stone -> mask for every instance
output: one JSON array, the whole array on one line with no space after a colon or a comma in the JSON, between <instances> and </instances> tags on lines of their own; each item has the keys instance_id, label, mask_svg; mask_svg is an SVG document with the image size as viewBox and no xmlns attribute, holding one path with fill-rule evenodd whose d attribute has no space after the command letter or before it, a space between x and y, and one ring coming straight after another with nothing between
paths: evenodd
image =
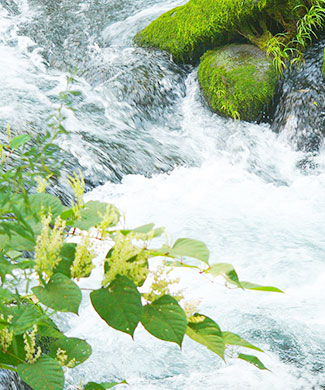
<instances>
[{"instance_id":1,"label":"stone","mask_svg":"<svg viewBox=\"0 0 325 390\"><path fill-rule=\"evenodd\" d=\"M209 51L201 58L201 62L198 70L198 80L204 96L212 110L224 116L250 121L258 120L261 115L263 108L271 102L275 92L278 76L270 58L258 47L248 44L231 44L218 49L214 51Z\"/></svg>"},{"instance_id":2,"label":"stone","mask_svg":"<svg viewBox=\"0 0 325 390\"><path fill-rule=\"evenodd\" d=\"M206 50L210 49L234 40L235 37L240 37L238 30L239 25L243 24L245 25L253 18L259 18L262 10L275 0L247 0L244 2L241 0L191 0L183 6L177 7L163 14L136 35L135 41L138 45L157 48L169 52L172 56L174 61L178 63L190 63L195 64Z\"/></svg>"}]
</instances>

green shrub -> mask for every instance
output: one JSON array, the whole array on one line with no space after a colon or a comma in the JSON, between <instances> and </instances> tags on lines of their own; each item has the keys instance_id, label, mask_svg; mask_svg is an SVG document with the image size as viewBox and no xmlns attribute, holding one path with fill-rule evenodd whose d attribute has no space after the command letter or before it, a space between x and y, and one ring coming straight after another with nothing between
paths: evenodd
<instances>
[{"instance_id":1,"label":"green shrub","mask_svg":"<svg viewBox=\"0 0 325 390\"><path fill-rule=\"evenodd\" d=\"M178 239L173 244L155 245L155 240L164 234L164 229L155 227L151 224L131 229L121 227L119 211L112 205L93 201L83 203L83 178L76 174L68 179L75 194L75 202L69 207L64 206L58 197L45 193L47 176L54 173L46 163L47 156L55 160L52 150L53 144L59 132L64 131L62 108L67 96L76 92L69 89L61 95L62 103L45 138L40 144L32 143L31 136L21 135L12 138L8 129L9 142L1 145L0 185L1 189L0 208L0 367L17 372L22 379L35 390L63 390L65 381L65 370L83 363L92 353L91 345L81 339L68 337L60 331L51 319L54 314L62 312L78 313L82 298L82 292L77 282L81 278L89 277L94 267L93 260L95 254L91 244L95 241L111 240L112 248L106 253L102 282L94 285L89 293L95 316L99 315L110 327L133 336L135 330L140 322L148 332L159 339L176 343L181 346L185 334L223 358L228 344L260 351L261 350L232 332L223 332L214 320L197 311L195 305L184 304L180 293L171 293L169 287L172 282L166 275L170 266L187 267L185 259L189 257L194 259L193 272L207 273L216 277L223 276L227 282L235 287L266 291L281 291L272 287L265 287L240 281L236 272L230 264L209 264L209 250L202 241L184 238ZM103 390L119 384L90 382L82 386L84 390ZM162 268L154 273L149 267L150 257L162 256ZM239 353L238 357L264 370L264 365L254 356ZM149 274L153 280L150 288L144 295L139 290ZM70 243L65 240L70 236L79 237L78 243ZM44 338L47 342L45 346L36 341ZM39 149L42 153L34 153Z\"/></svg>"}]
</instances>

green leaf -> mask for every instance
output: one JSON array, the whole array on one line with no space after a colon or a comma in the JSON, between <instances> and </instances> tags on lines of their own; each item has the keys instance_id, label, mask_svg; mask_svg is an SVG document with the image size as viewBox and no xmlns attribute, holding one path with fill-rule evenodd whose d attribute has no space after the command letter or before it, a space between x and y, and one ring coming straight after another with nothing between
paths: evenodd
<instances>
[{"instance_id":1,"label":"green leaf","mask_svg":"<svg viewBox=\"0 0 325 390\"><path fill-rule=\"evenodd\" d=\"M45 193L40 193L38 194L33 194L29 196L30 205L34 215L37 221L40 221L40 214L43 209L46 215L51 212L54 220L58 216L63 212L64 208L59 198L53 195ZM26 214L29 215L29 213Z\"/></svg>"},{"instance_id":2,"label":"green leaf","mask_svg":"<svg viewBox=\"0 0 325 390\"><path fill-rule=\"evenodd\" d=\"M150 223L150 224L143 225L136 228L132 230L131 231L135 233L148 233L153 229L154 225L154 223Z\"/></svg>"},{"instance_id":3,"label":"green leaf","mask_svg":"<svg viewBox=\"0 0 325 390\"><path fill-rule=\"evenodd\" d=\"M37 310L35 307L23 304L19 306L15 306L8 308L13 316L13 318L11 321L11 327L16 335L19 335L32 328L34 324L36 324L43 319L46 318L46 315Z\"/></svg>"},{"instance_id":4,"label":"green leaf","mask_svg":"<svg viewBox=\"0 0 325 390\"><path fill-rule=\"evenodd\" d=\"M6 255L7 256L11 259L14 260L19 259L17 258L21 257L21 252L19 251L13 250L11 250L7 252Z\"/></svg>"},{"instance_id":5,"label":"green leaf","mask_svg":"<svg viewBox=\"0 0 325 390\"><path fill-rule=\"evenodd\" d=\"M60 215L60 216L62 220L66 220L73 217L74 213L72 208L65 208L63 212Z\"/></svg>"},{"instance_id":6,"label":"green leaf","mask_svg":"<svg viewBox=\"0 0 325 390\"><path fill-rule=\"evenodd\" d=\"M82 95L81 91L73 90L75 91L69 90L69 94L73 95L74 96L78 96Z\"/></svg>"},{"instance_id":7,"label":"green leaf","mask_svg":"<svg viewBox=\"0 0 325 390\"><path fill-rule=\"evenodd\" d=\"M88 382L84 388L84 390L104 390L109 389L121 384L127 384L127 382L125 380L121 382L103 382L99 384L94 382Z\"/></svg>"},{"instance_id":8,"label":"green leaf","mask_svg":"<svg viewBox=\"0 0 325 390\"><path fill-rule=\"evenodd\" d=\"M23 258L24 257L15 260L16 262L14 265L15 268L18 269L26 270L27 269L34 268L35 264L35 260L33 259L27 258Z\"/></svg>"},{"instance_id":9,"label":"green leaf","mask_svg":"<svg viewBox=\"0 0 325 390\"><path fill-rule=\"evenodd\" d=\"M0 363L0 367L1 369L10 370L16 372L18 371L13 367L12 366Z\"/></svg>"},{"instance_id":10,"label":"green leaf","mask_svg":"<svg viewBox=\"0 0 325 390\"><path fill-rule=\"evenodd\" d=\"M14 150L19 148L28 142L31 138L31 136L26 134L22 134L12 139L9 144L10 148Z\"/></svg>"},{"instance_id":11,"label":"green leaf","mask_svg":"<svg viewBox=\"0 0 325 390\"><path fill-rule=\"evenodd\" d=\"M238 358L243 360L249 363L262 370L268 370L260 360L255 356L251 355L240 354L239 353Z\"/></svg>"},{"instance_id":12,"label":"green leaf","mask_svg":"<svg viewBox=\"0 0 325 390\"><path fill-rule=\"evenodd\" d=\"M207 271L213 275L213 276L217 276L226 274L229 272L233 271L234 269L233 265L226 263L218 263L211 265Z\"/></svg>"},{"instance_id":13,"label":"green leaf","mask_svg":"<svg viewBox=\"0 0 325 390\"><path fill-rule=\"evenodd\" d=\"M233 345L240 346L256 350L262 352L264 351L253 345L238 335L230 332L222 332L225 342L226 345Z\"/></svg>"},{"instance_id":14,"label":"green leaf","mask_svg":"<svg viewBox=\"0 0 325 390\"><path fill-rule=\"evenodd\" d=\"M13 275L14 265L8 260L4 257L2 253L0 253L0 277L2 281L5 281L6 277L6 275ZM0 234L0 236L0 241L2 238Z\"/></svg>"},{"instance_id":15,"label":"green leaf","mask_svg":"<svg viewBox=\"0 0 325 390\"><path fill-rule=\"evenodd\" d=\"M24 349L24 343L22 334L14 337L12 343L9 348L7 352L3 352L1 348L0 349L0 362L6 364L16 366L24 361L26 356L26 353Z\"/></svg>"},{"instance_id":16,"label":"green leaf","mask_svg":"<svg viewBox=\"0 0 325 390\"><path fill-rule=\"evenodd\" d=\"M142 324L148 332L159 339L176 343L181 346L186 330L187 324L186 316L183 310L179 305L175 298L168 295L166 295L145 306L144 305L142 318L141 320Z\"/></svg>"},{"instance_id":17,"label":"green leaf","mask_svg":"<svg viewBox=\"0 0 325 390\"><path fill-rule=\"evenodd\" d=\"M54 273L60 273L68 277L69 278L71 278L71 267L74 261L76 248L76 244L72 243L65 243L61 249L60 256L62 260L58 263L58 264L53 270Z\"/></svg>"},{"instance_id":18,"label":"green leaf","mask_svg":"<svg viewBox=\"0 0 325 390\"><path fill-rule=\"evenodd\" d=\"M283 293L283 291L275 287L269 286L264 286L248 282L244 281L241 281L240 283L243 288L246 289L261 291L272 292L276 292Z\"/></svg>"},{"instance_id":19,"label":"green leaf","mask_svg":"<svg viewBox=\"0 0 325 390\"><path fill-rule=\"evenodd\" d=\"M38 330L37 335L41 337L46 337L52 339L64 338L66 336L62 333L56 328L54 323L52 324L51 324L47 322L40 322L42 323L38 324Z\"/></svg>"},{"instance_id":20,"label":"green leaf","mask_svg":"<svg viewBox=\"0 0 325 390\"><path fill-rule=\"evenodd\" d=\"M21 230L15 228L16 232L12 232L10 236L7 234L0 234L0 249L15 249L25 251L30 251L34 249L36 242L32 237L28 237L25 233L27 232L23 230L23 227L20 227ZM36 237L40 233L41 229L41 225L36 225L34 224L32 228ZM13 224L10 226L13 228Z\"/></svg>"},{"instance_id":21,"label":"green leaf","mask_svg":"<svg viewBox=\"0 0 325 390\"><path fill-rule=\"evenodd\" d=\"M118 275L114 281L106 288L102 288L91 292L90 296L93 307L99 315L107 324L113 328L131 335L133 337L134 332L141 318L143 308L141 302L141 296L137 289L136 285L131 280L124 276Z\"/></svg>"},{"instance_id":22,"label":"green leaf","mask_svg":"<svg viewBox=\"0 0 325 390\"><path fill-rule=\"evenodd\" d=\"M58 273L52 276L52 277L45 287L40 286L32 288L33 292L40 301L40 302L49 307L55 310L65 312L72 312L78 314L78 310L82 299L81 289L71 280L66 276L62 274Z\"/></svg>"},{"instance_id":23,"label":"green leaf","mask_svg":"<svg viewBox=\"0 0 325 390\"><path fill-rule=\"evenodd\" d=\"M67 363L73 359L75 359L75 364L72 366L74 367L82 363L89 358L92 352L92 348L86 341L76 338L70 338L64 337L66 338L61 338L55 342L50 346L49 356L55 358L57 353L58 347L65 351L68 357L66 363Z\"/></svg>"},{"instance_id":24,"label":"green leaf","mask_svg":"<svg viewBox=\"0 0 325 390\"><path fill-rule=\"evenodd\" d=\"M238 286L242 288L241 282L240 282L237 274L234 268L231 264L225 263L218 263L211 265L207 270L207 272L212 274L212 275L216 277L220 275L221 275L229 282Z\"/></svg>"},{"instance_id":25,"label":"green leaf","mask_svg":"<svg viewBox=\"0 0 325 390\"><path fill-rule=\"evenodd\" d=\"M219 326L210 318L197 313L193 316L197 318L196 322L190 321L188 324L186 334L195 341L207 347L208 349L217 354L224 360L225 342L222 333Z\"/></svg>"},{"instance_id":26,"label":"green leaf","mask_svg":"<svg viewBox=\"0 0 325 390\"><path fill-rule=\"evenodd\" d=\"M34 364L24 364L18 365L17 370L18 374L24 382L25 382L35 390L62 390L65 382L63 370L60 364L54 359L43 354Z\"/></svg>"},{"instance_id":27,"label":"green leaf","mask_svg":"<svg viewBox=\"0 0 325 390\"><path fill-rule=\"evenodd\" d=\"M153 238L159 237L164 233L165 229L162 227L154 229L154 224L152 223L144 225L143 225L136 228L132 230L130 229L127 230L125 229L119 231L125 236L133 232L136 233L149 233L152 229L153 231Z\"/></svg>"},{"instance_id":28,"label":"green leaf","mask_svg":"<svg viewBox=\"0 0 325 390\"><path fill-rule=\"evenodd\" d=\"M111 207L111 212L115 212L118 216L120 215L118 211L115 206L97 201L88 201L80 211L81 216L80 219L74 222L74 226L82 230L87 230L92 227L94 227L101 223L102 219L106 212L107 207Z\"/></svg>"},{"instance_id":29,"label":"green leaf","mask_svg":"<svg viewBox=\"0 0 325 390\"><path fill-rule=\"evenodd\" d=\"M16 298L16 296L7 289L5 288L0 288L0 302L5 303L9 303L15 300Z\"/></svg>"},{"instance_id":30,"label":"green leaf","mask_svg":"<svg viewBox=\"0 0 325 390\"><path fill-rule=\"evenodd\" d=\"M207 264L208 264L209 256L210 252L205 243L197 240L185 238L179 238L175 243L171 249L170 253L174 256L186 256L190 257L195 258Z\"/></svg>"}]
</instances>

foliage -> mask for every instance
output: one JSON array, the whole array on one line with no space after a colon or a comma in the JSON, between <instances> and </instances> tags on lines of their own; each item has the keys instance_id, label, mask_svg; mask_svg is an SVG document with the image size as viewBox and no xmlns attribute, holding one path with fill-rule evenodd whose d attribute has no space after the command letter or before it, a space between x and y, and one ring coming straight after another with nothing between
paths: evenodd
<instances>
[{"instance_id":1,"label":"foliage","mask_svg":"<svg viewBox=\"0 0 325 390\"><path fill-rule=\"evenodd\" d=\"M69 87L61 98L58 114L53 116L50 128L46 135L34 141L27 135L19 135L12 138L8 128L8 143L1 146L2 160L0 167L0 280L0 367L16 371L25 382L35 390L62 390L65 382L65 371L82 363L91 355L91 347L85 340L68 337L59 329L53 320L54 315L61 312L78 313L83 298L82 291L78 284L79 278L88 278L93 270L95 253L92 247L93 243L110 239L111 245L104 262L102 284L95 284L89 293L94 310L110 327L133 336L139 323L156 338L181 345L185 334L225 359L226 346L230 345L259 350L249 342L230 332L223 332L215 321L202 314L198 314L196 306L186 303L179 292L172 294L169 288L172 282L167 275L171 265L179 267L190 267L195 272L224 277L227 282L239 288L280 291L276 289L240 281L236 272L229 264L209 264L209 250L203 242L182 237L174 243L155 247L154 242L164 234L164 228L155 229L151 224L128 230L121 226L120 213L113 205L100 202L82 203L83 179L77 175L69 178L77 200L69 207L65 207L58 197L43 192L46 186L45 179L59 171L51 169L57 147L54 142L59 133L65 131L62 125L65 100L74 92ZM104 390L119 384L115 382L89 382L81 387L85 390ZM160 271L151 271L149 264L150 258L162 256L163 266ZM256 356L239 354L239 357L261 368L265 368ZM145 280L154 280L147 291L140 289ZM188 266L185 260L188 256L195 259L195 265ZM72 237L79 237L78 243L69 242Z\"/></svg>"},{"instance_id":2,"label":"foliage","mask_svg":"<svg viewBox=\"0 0 325 390\"><path fill-rule=\"evenodd\" d=\"M171 53L175 62L196 63L198 59L206 50L215 48L234 41L240 42L243 36L252 43L258 46L273 58L276 69L280 75L290 62L292 64L300 61L307 46L316 35L316 31L324 28L325 0L265 0L261 1L219 0L190 0L186 5L172 9L165 13L136 35L135 42L142 46L150 46L165 50Z\"/></svg>"},{"instance_id":3,"label":"foliage","mask_svg":"<svg viewBox=\"0 0 325 390\"><path fill-rule=\"evenodd\" d=\"M214 51L209 51L201 58L201 62L198 71L198 80L204 94L209 104L213 110L220 113L237 119L250 120L256 120L263 107L272 101L277 80L277 76L271 62L265 58L264 53L253 47L245 45L231 45Z\"/></svg>"}]
</instances>

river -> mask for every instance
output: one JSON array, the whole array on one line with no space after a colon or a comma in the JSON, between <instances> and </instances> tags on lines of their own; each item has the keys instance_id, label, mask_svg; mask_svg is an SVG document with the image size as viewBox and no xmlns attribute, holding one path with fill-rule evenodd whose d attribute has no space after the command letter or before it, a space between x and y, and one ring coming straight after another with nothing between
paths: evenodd
<instances>
[{"instance_id":1,"label":"river","mask_svg":"<svg viewBox=\"0 0 325 390\"><path fill-rule=\"evenodd\" d=\"M82 94L73 98L74 113L69 111L65 126L69 133L60 139L60 144L65 151L62 181L56 190L64 193L66 175L80 168L85 176L87 187L86 199L111 201L124 212L129 227L151 222L164 226L171 237L188 237L205 240L211 252L211 262L226 262L234 265L241 279L282 288L284 294L243 291L225 288L221 279L214 282L189 271L183 271L181 285L187 298L201 298L201 311L216 320L222 329L237 333L264 349L265 354L258 354L270 371L261 371L233 357L230 351L225 362L187 338L181 350L175 345L156 340L141 329L136 330L135 340L110 328L96 316L89 303L85 303L78 318L68 316L64 323L69 335L84 338L93 346L93 356L68 377L70 390L82 380L107 381L127 379L129 390L320 390L325 388L325 288L325 227L325 150L322 142L324 103L324 89L321 78L321 54L324 43L318 42L300 69L286 76L274 124L255 124L225 119L211 112L202 98L197 81L197 67L175 65L167 53L135 47L132 40L136 32L162 13L185 2L165 0L82 0L69 1L35 0L0 0L0 124L2 128L9 122L14 132L41 132L55 101L55 96L65 88L67 74L75 67L79 68L75 88ZM89 283L96 282L96 272ZM308 135L319 134L316 140Z\"/></svg>"}]
</instances>

